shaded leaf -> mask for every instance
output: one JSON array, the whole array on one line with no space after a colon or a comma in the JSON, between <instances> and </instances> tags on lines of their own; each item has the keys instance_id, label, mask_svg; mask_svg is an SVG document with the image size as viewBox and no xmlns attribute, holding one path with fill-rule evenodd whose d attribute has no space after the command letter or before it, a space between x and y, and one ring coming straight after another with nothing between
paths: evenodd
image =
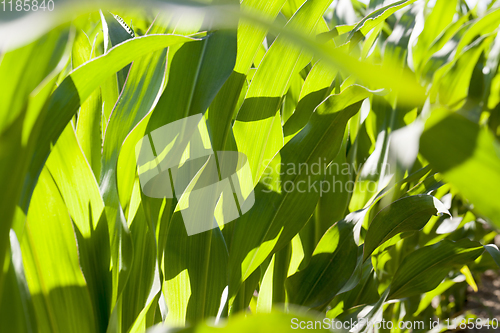
<instances>
[{"instance_id":1,"label":"shaded leaf","mask_svg":"<svg viewBox=\"0 0 500 333\"><path fill-rule=\"evenodd\" d=\"M354 224L343 220L338 222L329 229L321 239L315 249L309 265L287 279L287 289L291 303L302 305L312 308L323 306L333 299L349 280L356 266L358 248L354 240L353 230Z\"/></svg>"},{"instance_id":2,"label":"shaded leaf","mask_svg":"<svg viewBox=\"0 0 500 333\"><path fill-rule=\"evenodd\" d=\"M439 200L432 196L424 194L406 197L398 200L381 210L374 218L371 222L366 235L364 245L364 260L366 260L375 249L393 237L403 232L416 231L421 230L433 215L439 215L446 214L451 215L443 204Z\"/></svg>"},{"instance_id":3,"label":"shaded leaf","mask_svg":"<svg viewBox=\"0 0 500 333\"><path fill-rule=\"evenodd\" d=\"M460 267L473 261L483 253L484 249L479 243L471 241L466 238L456 242L445 240L430 246L424 247L409 254L403 261L396 272L390 287L389 299L395 299L407 297L430 291L438 286L451 269L455 267Z\"/></svg>"}]
</instances>

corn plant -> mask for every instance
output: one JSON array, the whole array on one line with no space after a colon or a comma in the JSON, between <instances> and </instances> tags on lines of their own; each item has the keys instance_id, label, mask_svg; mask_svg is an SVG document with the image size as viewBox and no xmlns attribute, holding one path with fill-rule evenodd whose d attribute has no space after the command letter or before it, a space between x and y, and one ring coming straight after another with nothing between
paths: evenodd
<instances>
[{"instance_id":1,"label":"corn plant","mask_svg":"<svg viewBox=\"0 0 500 333\"><path fill-rule=\"evenodd\" d=\"M346 331L371 333L375 321L392 322L393 328L376 328L380 332L425 332L433 329L432 320L453 318L462 311L467 286L475 288L482 272L500 266L500 252L493 242L500 224L500 34L500 8L496 1L480 1L472 8L463 0L346 1L318 0L233 0L206 2L153 2L143 6L114 3L76 10L63 4L50 13L37 13L44 24L16 33L23 23L0 26L0 279L0 332L58 332L285 331L325 322L318 330L344 331L332 323L359 322ZM215 204L213 211L192 221L207 217L211 226L202 232L189 232L185 209L196 210L205 203L192 189L207 187L201 180L212 160L217 182L225 178L227 162L218 152L238 152L238 169L227 191L205 199ZM193 144L184 143L176 161L168 149L180 143L190 130L179 122L197 116L203 148L215 152L196 167L180 192L175 178L196 154ZM152 151L154 162L138 164L139 143L150 140L162 129L164 145ZM162 163L179 164L149 184L144 180L144 169L159 170ZM398 327L398 322L424 322L422 327ZM233 200L235 216L226 208Z\"/></svg>"}]
</instances>

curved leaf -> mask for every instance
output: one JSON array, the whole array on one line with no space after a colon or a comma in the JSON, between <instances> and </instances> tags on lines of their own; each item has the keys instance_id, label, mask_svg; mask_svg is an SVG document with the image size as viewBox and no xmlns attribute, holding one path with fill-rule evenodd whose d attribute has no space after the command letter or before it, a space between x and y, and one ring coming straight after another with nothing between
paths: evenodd
<instances>
[{"instance_id":1,"label":"curved leaf","mask_svg":"<svg viewBox=\"0 0 500 333\"><path fill-rule=\"evenodd\" d=\"M196 40L188 37L175 35L150 35L131 39L113 48L106 54L90 61L75 70L59 85L45 105L35 127L45 129L42 136L31 136L29 141L34 153L31 159L30 165L25 182L25 191L21 200L22 207L26 208L28 204L39 174L50 152L50 148L55 142L79 107L101 83L133 60L143 55L159 49L162 49L171 45Z\"/></svg>"},{"instance_id":2,"label":"curved leaf","mask_svg":"<svg viewBox=\"0 0 500 333\"><path fill-rule=\"evenodd\" d=\"M484 252L483 246L479 243L471 241L466 238L456 242L445 240L430 246L419 249L409 254L403 261L396 272L390 287L389 299L395 299L413 296L432 290L438 286L451 269L456 268L460 268L473 261Z\"/></svg>"},{"instance_id":3,"label":"curved leaf","mask_svg":"<svg viewBox=\"0 0 500 333\"><path fill-rule=\"evenodd\" d=\"M439 200L432 196L423 194L403 198L396 201L378 212L370 224L365 238L364 247L364 260L366 260L376 248L398 234L410 231L417 231L423 228L432 216L446 214L451 215L443 204Z\"/></svg>"}]
</instances>

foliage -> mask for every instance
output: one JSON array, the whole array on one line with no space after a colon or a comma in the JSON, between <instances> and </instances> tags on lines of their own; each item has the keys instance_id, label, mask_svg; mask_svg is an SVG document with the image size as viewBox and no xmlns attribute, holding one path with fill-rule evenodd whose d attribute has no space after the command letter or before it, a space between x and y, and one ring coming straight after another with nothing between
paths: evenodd
<instances>
[{"instance_id":1,"label":"foliage","mask_svg":"<svg viewBox=\"0 0 500 333\"><path fill-rule=\"evenodd\" d=\"M290 330L294 318L346 321L353 318L398 322L423 320L427 332L430 318L450 318L462 309L466 285L476 288L476 281L486 269L498 269L500 254L493 242L500 224L500 36L498 32L500 9L495 0L470 8L465 1L386 1L276 0L209 3L155 3L148 9L131 7L87 8L69 22L64 7L42 29L0 52L0 211L3 217L0 226L0 332L142 332L156 325L151 331L261 331ZM181 201L174 198L151 198L142 193L135 158L135 144L146 134L171 122L201 113L205 116L213 150L236 150L247 155L253 178L244 185L255 190L255 205L234 222L188 237L180 212ZM370 326L360 326L357 331L370 331ZM215 320L222 328L205 323Z\"/></svg>"}]
</instances>

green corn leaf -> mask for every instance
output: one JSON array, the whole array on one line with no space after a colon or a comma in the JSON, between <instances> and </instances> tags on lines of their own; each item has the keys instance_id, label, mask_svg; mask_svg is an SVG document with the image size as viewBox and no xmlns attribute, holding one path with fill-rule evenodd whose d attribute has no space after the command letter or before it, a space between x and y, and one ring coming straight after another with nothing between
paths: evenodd
<instances>
[{"instance_id":1,"label":"green corn leaf","mask_svg":"<svg viewBox=\"0 0 500 333\"><path fill-rule=\"evenodd\" d=\"M90 237L84 237L79 231L77 226L74 227L77 241L80 265L88 286L94 310L96 321L100 332L105 332L108 326L110 314L112 306L111 302L112 292L112 272L110 272L111 260L110 254L111 252L108 225L104 211L100 217L96 227L91 233ZM95 223L89 220L89 225Z\"/></svg>"},{"instance_id":2,"label":"green corn leaf","mask_svg":"<svg viewBox=\"0 0 500 333\"><path fill-rule=\"evenodd\" d=\"M403 13L394 26L391 34L388 38L384 50L384 56L394 62L394 64L399 64L403 65L406 64L409 52L408 45L416 24L416 17L420 12L419 7L411 7Z\"/></svg>"},{"instance_id":3,"label":"green corn leaf","mask_svg":"<svg viewBox=\"0 0 500 333\"><path fill-rule=\"evenodd\" d=\"M104 199L108 207L114 207L118 205L119 198L116 189L116 170L117 162L122 145L125 139L130 132L151 110L162 91L161 91L165 77L165 73L167 50L163 49L144 56L136 60L131 67L130 73L126 84L114 109L108 124L105 135L103 148L102 167L102 175L100 181Z\"/></svg>"},{"instance_id":4,"label":"green corn leaf","mask_svg":"<svg viewBox=\"0 0 500 333\"><path fill-rule=\"evenodd\" d=\"M333 308L326 313L327 317L336 317L342 313L344 309L349 309L361 305L366 305L376 303L380 297L378 290L378 282L371 262L366 262L361 264L363 258L359 255L357 266L353 274L348 282L329 305Z\"/></svg>"},{"instance_id":5,"label":"green corn leaf","mask_svg":"<svg viewBox=\"0 0 500 333\"><path fill-rule=\"evenodd\" d=\"M254 184L257 184L266 166L265 162L271 159L283 145L283 136L281 126L281 120L278 108L282 97L286 92L290 78L301 70L309 61L310 57L304 54L302 50L282 37L278 37L269 49L261 63L250 85L233 127L236 142L239 151L246 154L248 158ZM302 29L308 34L312 33L322 14L331 2L330 0L320 1L308 1L296 12L287 25L290 29ZM269 80L269 75L273 76L273 80Z\"/></svg>"},{"instance_id":6,"label":"green corn leaf","mask_svg":"<svg viewBox=\"0 0 500 333\"><path fill-rule=\"evenodd\" d=\"M167 323L176 326L182 326L188 323L195 323L205 318L217 316L223 291L227 284L225 273L227 269L228 253L221 231L217 228L198 234L188 236L179 210L172 216L166 239L164 270L164 276L165 282L163 288L169 311L166 319Z\"/></svg>"},{"instance_id":7,"label":"green corn leaf","mask_svg":"<svg viewBox=\"0 0 500 333\"><path fill-rule=\"evenodd\" d=\"M145 332L148 328L152 326L159 321L154 318L157 313L157 305L159 301L160 293L158 293L157 296L151 299L146 307L143 309L131 328L129 332L132 333L140 333Z\"/></svg>"},{"instance_id":8,"label":"green corn leaf","mask_svg":"<svg viewBox=\"0 0 500 333\"><path fill-rule=\"evenodd\" d=\"M285 142L287 142L301 129L305 126L315 108L330 94L331 90L330 88L336 76L336 71L333 71L321 61L316 63L308 74L300 92L299 100L296 108L293 114L285 123L283 130L285 138Z\"/></svg>"},{"instance_id":9,"label":"green corn leaf","mask_svg":"<svg viewBox=\"0 0 500 333\"><path fill-rule=\"evenodd\" d=\"M500 148L498 142L490 131L469 120L460 114L451 112L444 109L435 109L426 123L426 127L420 139L420 151L433 167L443 175L444 180L456 186L463 195L475 205L474 209L483 214L497 226L500 226L500 209L496 200L500 195L500 159L499 154Z\"/></svg>"},{"instance_id":10,"label":"green corn leaf","mask_svg":"<svg viewBox=\"0 0 500 333\"><path fill-rule=\"evenodd\" d=\"M127 283L123 290L122 297L123 306L121 315L122 317L121 330L128 331L147 304L148 299L152 290L155 276L156 256L156 244L154 231L147 221L142 205L140 205L130 225L130 231L134 253L133 260L130 267L130 275L128 276ZM140 198L138 192L136 197ZM137 186L137 192L140 190Z\"/></svg>"},{"instance_id":11,"label":"green corn leaf","mask_svg":"<svg viewBox=\"0 0 500 333\"><path fill-rule=\"evenodd\" d=\"M371 99L372 111L365 120L364 127L368 136L371 140L365 143L369 148L374 141L374 148L367 158L357 157L360 161L360 169L357 175L351 199L349 205L350 211L355 211L363 208L376 193L386 186L392 175L387 163L390 145L388 129L394 130L393 118L396 112L383 97L375 96ZM364 143L358 138L365 134L362 131L358 136L357 148L361 151L360 146Z\"/></svg>"},{"instance_id":12,"label":"green corn leaf","mask_svg":"<svg viewBox=\"0 0 500 333\"><path fill-rule=\"evenodd\" d=\"M251 64L251 59L244 58L255 53L257 47L264 37L265 31L257 31L250 25L240 22L236 35L236 45L233 43L227 45L226 49L236 53L236 60L234 70L224 84L220 89L210 105L209 114L207 121L211 139L212 149L215 151L222 151L226 149L234 148L232 130L232 120L234 119L237 105L246 80L246 76ZM271 2L269 7L262 8L263 3L258 3L255 1L243 1L242 6L247 6L256 10L263 15L266 15L265 9L271 9L270 15L276 15L272 13L277 11L275 4L280 1ZM225 39L230 40L234 38L234 32L230 31L219 32L219 36L224 37L221 41ZM234 61L231 59L230 64Z\"/></svg>"},{"instance_id":13,"label":"green corn leaf","mask_svg":"<svg viewBox=\"0 0 500 333\"><path fill-rule=\"evenodd\" d=\"M102 101L100 92L96 89L83 104L80 110L76 130L79 141L87 159L92 168L93 172L97 179L100 177L101 159L101 152L102 142L101 131L102 121L101 117L102 107Z\"/></svg>"},{"instance_id":14,"label":"green corn leaf","mask_svg":"<svg viewBox=\"0 0 500 333\"><path fill-rule=\"evenodd\" d=\"M92 299L95 316L101 331L106 330L110 308L111 291L110 287L111 279L109 275L109 241L107 221L104 217L104 204L100 194L97 182L78 142L71 122L63 132L47 161L46 166L59 191L75 227L75 231L78 245L80 262L89 290Z\"/></svg>"},{"instance_id":15,"label":"green corn leaf","mask_svg":"<svg viewBox=\"0 0 500 333\"><path fill-rule=\"evenodd\" d=\"M300 94L304 81L303 77L298 73L293 75L290 81L288 90L285 95L281 106L281 111L283 123L287 122L290 117L294 112L297 106Z\"/></svg>"},{"instance_id":16,"label":"green corn leaf","mask_svg":"<svg viewBox=\"0 0 500 333\"><path fill-rule=\"evenodd\" d=\"M147 210L156 215L152 222L156 224L159 257L163 270L164 287L163 291L166 299L169 312L166 320L170 323L176 325L198 321L204 318L217 315L224 287L227 285L224 268L227 262L227 249L220 229L215 229L188 237L179 209L173 213L177 203L175 199L165 199L169 208L160 212L161 199L143 198ZM149 120L146 133L171 122L189 116L205 112L233 70L236 57L236 34L223 31L216 31L208 36L206 40L187 44L178 49L170 60L169 76L166 88Z\"/></svg>"},{"instance_id":17,"label":"green corn leaf","mask_svg":"<svg viewBox=\"0 0 500 333\"><path fill-rule=\"evenodd\" d=\"M443 293L454 285L455 285L455 281L451 280L447 280L443 282L438 286L438 287L431 291L427 292L420 302L417 311L413 314L417 316L429 306L431 305L433 299L437 296L439 297Z\"/></svg>"},{"instance_id":18,"label":"green corn leaf","mask_svg":"<svg viewBox=\"0 0 500 333\"><path fill-rule=\"evenodd\" d=\"M472 43L456 61L449 63L438 70L435 74L435 81L433 87L436 91L439 89L439 100L442 105L449 105L452 107L458 105L467 98L472 98L471 94L469 94L469 89L474 87L468 87L473 77L473 72L481 54L491 41L491 38L481 37ZM473 83L477 85L479 83Z\"/></svg>"},{"instance_id":19,"label":"green corn leaf","mask_svg":"<svg viewBox=\"0 0 500 333\"><path fill-rule=\"evenodd\" d=\"M429 52L429 48L443 30L451 23L456 12L457 2L456 0L452 1L437 1L431 12L425 17L423 31L419 34L417 42L412 51L413 57L414 65L418 71L427 52Z\"/></svg>"},{"instance_id":20,"label":"green corn leaf","mask_svg":"<svg viewBox=\"0 0 500 333\"><path fill-rule=\"evenodd\" d=\"M0 98L1 102L0 109L0 186L4 191L0 201L0 209L3 215L4 223L0 223L0 266L2 268L9 242L9 230L12 225L13 214L22 192L22 184L29 156L29 150L26 143L42 107L55 85L58 73L67 59L64 51L68 42L68 34L67 27L61 27L53 30L32 43L19 49L8 52L2 55L0 65ZM29 61L36 55L41 61L37 64ZM0 271L0 294L2 287L3 271Z\"/></svg>"},{"instance_id":21,"label":"green corn leaf","mask_svg":"<svg viewBox=\"0 0 500 333\"><path fill-rule=\"evenodd\" d=\"M101 12L101 19L104 37L104 46L105 52L115 46L127 40L131 39L135 37L133 30L123 21L123 19L116 15L114 15L108 12L104 13ZM117 82L120 92L125 83L128 74L130 70L130 65L128 65L116 73Z\"/></svg>"},{"instance_id":22,"label":"green corn leaf","mask_svg":"<svg viewBox=\"0 0 500 333\"><path fill-rule=\"evenodd\" d=\"M311 308L320 307L332 300L335 296L344 286L348 282L356 267L358 247L355 242L353 232L354 224L347 222L343 220L338 222L329 229L321 239L313 253L311 260L308 266L293 275L287 279L287 289L291 303L306 306Z\"/></svg>"},{"instance_id":23,"label":"green corn leaf","mask_svg":"<svg viewBox=\"0 0 500 333\"><path fill-rule=\"evenodd\" d=\"M324 234L334 223L343 219L346 214L347 206L350 198L350 194L348 186L352 181L353 173L350 165L347 163L346 154L348 132L346 131L341 149L339 153L327 170L327 180L331 179L332 185L332 189L321 196L316 207L314 218L315 226L315 242L317 243Z\"/></svg>"},{"instance_id":24,"label":"green corn leaf","mask_svg":"<svg viewBox=\"0 0 500 333\"><path fill-rule=\"evenodd\" d=\"M3 331L24 332L30 333L35 332L37 326L35 313L31 296L28 287L23 267L21 250L19 242L14 231L11 229L10 236L11 252L9 257L10 261L6 274L6 279L0 305L0 327Z\"/></svg>"},{"instance_id":25,"label":"green corn leaf","mask_svg":"<svg viewBox=\"0 0 500 333\"><path fill-rule=\"evenodd\" d=\"M169 59L170 64L169 77L166 88L156 106L148 126L148 131L156 129L171 122L199 113L205 113L214 98L233 70L236 53L236 41L233 34L229 34L224 31L218 31L209 35L205 40L186 44L176 51L171 60ZM161 112L165 110L176 110L173 112Z\"/></svg>"},{"instance_id":26,"label":"green corn leaf","mask_svg":"<svg viewBox=\"0 0 500 333\"><path fill-rule=\"evenodd\" d=\"M460 41L456 47L454 58L457 59L468 46L479 36L481 37L490 34L496 30L496 26L495 24L500 18L500 8L496 8L489 11L482 17L472 21L472 23L466 31Z\"/></svg>"},{"instance_id":27,"label":"green corn leaf","mask_svg":"<svg viewBox=\"0 0 500 333\"><path fill-rule=\"evenodd\" d=\"M47 161L46 165L59 190L72 219L82 235L87 238L91 235L92 231L96 229L99 219L104 208L104 204L100 194L98 186L93 174L78 143L72 124L69 124L61 135L61 140L59 140L53 149L51 154ZM79 188L78 192L74 191Z\"/></svg>"},{"instance_id":28,"label":"green corn leaf","mask_svg":"<svg viewBox=\"0 0 500 333\"><path fill-rule=\"evenodd\" d=\"M486 250L491 256L497 265L500 267L500 251L496 245L492 244L489 244L484 246Z\"/></svg>"},{"instance_id":29,"label":"green corn leaf","mask_svg":"<svg viewBox=\"0 0 500 333\"><path fill-rule=\"evenodd\" d=\"M408 297L429 291L437 287L452 268L460 268L474 260L482 254L485 248L478 243L465 239L456 242L445 240L430 246L425 247L417 250L408 255L403 261L396 272L390 287L389 299L395 299Z\"/></svg>"},{"instance_id":30,"label":"green corn leaf","mask_svg":"<svg viewBox=\"0 0 500 333\"><path fill-rule=\"evenodd\" d=\"M275 255L274 255L268 265L265 271L260 284L259 292L257 300L256 311L258 313L270 313L273 307L274 286L274 271Z\"/></svg>"},{"instance_id":31,"label":"green corn leaf","mask_svg":"<svg viewBox=\"0 0 500 333\"><path fill-rule=\"evenodd\" d=\"M44 135L38 138L33 135L30 139L30 146L34 147L34 154L31 160L27 178L25 183L26 189L21 201L23 206L27 205L40 171L50 151L50 144L55 142L82 102L86 100L94 90L112 74L118 71L131 61L153 51L164 48L177 43L181 43L194 40L192 38L174 35L153 35L142 37L138 37L125 42L115 47L106 54L89 62L72 72L56 89L42 110L42 117L37 124L37 128L44 128Z\"/></svg>"},{"instance_id":32,"label":"green corn leaf","mask_svg":"<svg viewBox=\"0 0 500 333\"><path fill-rule=\"evenodd\" d=\"M238 103L246 82L246 76L234 71L225 83L213 101L209 108L207 121L211 140L214 151L235 150L236 146L232 126L232 122L236 115Z\"/></svg>"},{"instance_id":33,"label":"green corn leaf","mask_svg":"<svg viewBox=\"0 0 500 333\"><path fill-rule=\"evenodd\" d=\"M453 59L454 47L458 43L472 23L472 22L468 20L468 16L462 16L455 22L449 25L436 39L429 47L426 53L422 54L422 63L419 69L418 73L422 73L426 75L429 81L432 79L432 74L440 67L449 61Z\"/></svg>"},{"instance_id":34,"label":"green corn leaf","mask_svg":"<svg viewBox=\"0 0 500 333\"><path fill-rule=\"evenodd\" d=\"M230 254L229 268L230 272L230 285L229 294L231 298L240 285L272 252L277 250L289 242L305 224L313 212L320 194L318 188L301 191L297 191L297 185L317 182L324 177L320 174L315 175L305 174L305 170L294 174L280 176L275 174L277 170L271 170L269 174L256 189L255 207L236 222ZM359 109L360 103L354 104L341 111L330 113L330 103L328 99L318 107L307 126L290 141L271 162L270 166L277 168L281 165L297 165L301 163L309 169L313 163L328 163L333 160L340 148L346 123ZM281 184L292 183L295 190L286 191Z\"/></svg>"},{"instance_id":35,"label":"green corn leaf","mask_svg":"<svg viewBox=\"0 0 500 333\"><path fill-rule=\"evenodd\" d=\"M358 22L354 28L350 31L347 39L351 40L357 32L361 32L364 36L371 30L375 27L383 22L391 15L398 10L403 8L415 2L417 0L401 0L380 8L372 12L366 16L359 22Z\"/></svg>"},{"instance_id":36,"label":"green corn leaf","mask_svg":"<svg viewBox=\"0 0 500 333\"><path fill-rule=\"evenodd\" d=\"M258 26L247 20L240 20L237 33L238 52L234 70L238 73L246 75L251 66L258 48L260 46L266 35L267 29L264 27ZM283 0L275 0L263 2L259 0L244 0L241 4L241 9L257 13L262 19L274 20L282 7L287 1Z\"/></svg>"},{"instance_id":37,"label":"green corn leaf","mask_svg":"<svg viewBox=\"0 0 500 333\"><path fill-rule=\"evenodd\" d=\"M102 140L101 131L102 121L101 117L102 111L102 101L100 89L98 87L82 105L78 114L78 121L76 125L76 130L79 142L87 160L91 166L95 176L99 180L101 165L101 154ZM88 61L95 56L94 47L89 38L93 36L87 37L86 33L82 30L78 34L73 45L72 54L72 67L76 68Z\"/></svg>"},{"instance_id":38,"label":"green corn leaf","mask_svg":"<svg viewBox=\"0 0 500 333\"><path fill-rule=\"evenodd\" d=\"M257 312L271 312L272 308L283 307L286 299L285 284L291 260L291 244L288 245L273 255L273 256L262 279L259 290L259 295L257 302Z\"/></svg>"},{"instance_id":39,"label":"green corn leaf","mask_svg":"<svg viewBox=\"0 0 500 333\"><path fill-rule=\"evenodd\" d=\"M67 27L62 26L51 31L30 44L9 52L3 55L0 64L0 76L2 79L0 85L0 121L0 132L3 132L23 111L26 106L29 96L46 77L56 68L60 61L68 41L69 33ZM37 58L36 62L32 61L33 58Z\"/></svg>"},{"instance_id":40,"label":"green corn leaf","mask_svg":"<svg viewBox=\"0 0 500 333\"><path fill-rule=\"evenodd\" d=\"M112 317L113 325L124 330L129 328L144 306L148 295L154 269L154 260L151 264L152 258L145 259L144 255L155 253L156 248L150 237L146 243L150 247L144 248L145 238L151 236L150 229L144 223L144 219L134 220L127 220L123 213L118 190L116 173L118 159L123 142L129 133L151 110L160 94L164 83L167 52L166 48L162 48L154 52L151 52L136 59L130 69L126 83L114 108L106 129L104 140L102 159L101 190L106 207L106 215L109 226L109 233L111 240L111 251L113 266L113 292L111 301L116 315ZM126 288L130 277L132 283L137 281L137 271L133 268L139 266L144 260L144 284L139 288ZM130 229L132 221L136 222L133 228L140 228L133 235ZM154 32L161 32L164 28L153 26ZM131 251L137 246L137 251L132 258ZM133 301L134 307L122 305Z\"/></svg>"},{"instance_id":41,"label":"green corn leaf","mask_svg":"<svg viewBox=\"0 0 500 333\"><path fill-rule=\"evenodd\" d=\"M429 195L417 195L400 199L381 210L374 218L371 222L365 238L364 253L364 260L366 260L376 248L395 236L403 232L416 231L421 230L433 215L439 215L446 214L451 215L443 204L437 199Z\"/></svg>"},{"instance_id":42,"label":"green corn leaf","mask_svg":"<svg viewBox=\"0 0 500 333\"><path fill-rule=\"evenodd\" d=\"M22 238L21 247L26 277L37 317L39 330L55 332L96 332L97 328L89 292L87 285L79 264L75 235L67 209L49 172L45 168L40 178L29 209L25 231Z\"/></svg>"},{"instance_id":43,"label":"green corn leaf","mask_svg":"<svg viewBox=\"0 0 500 333\"><path fill-rule=\"evenodd\" d=\"M163 91L167 74L166 70L167 62L167 48L146 55L134 61L128 76L126 84L113 110L106 129L102 154L103 175L100 179L103 194L108 206L112 207L120 204L124 212L127 214L135 181L135 148L131 143L135 143L142 137L153 108ZM149 33L161 33L167 30L162 19L158 18L149 29ZM133 216L126 214L127 221L132 222ZM119 163L120 158L123 163ZM128 145L124 144L127 140Z\"/></svg>"},{"instance_id":44,"label":"green corn leaf","mask_svg":"<svg viewBox=\"0 0 500 333\"><path fill-rule=\"evenodd\" d=\"M239 312L245 312L249 308L255 292L259 287L260 279L261 281L262 271L260 267L258 267L242 284L238 292L233 301L229 306L229 312L230 317ZM281 285L277 294L281 298L283 295L284 289L283 285ZM279 305L282 307L282 304Z\"/></svg>"}]
</instances>

